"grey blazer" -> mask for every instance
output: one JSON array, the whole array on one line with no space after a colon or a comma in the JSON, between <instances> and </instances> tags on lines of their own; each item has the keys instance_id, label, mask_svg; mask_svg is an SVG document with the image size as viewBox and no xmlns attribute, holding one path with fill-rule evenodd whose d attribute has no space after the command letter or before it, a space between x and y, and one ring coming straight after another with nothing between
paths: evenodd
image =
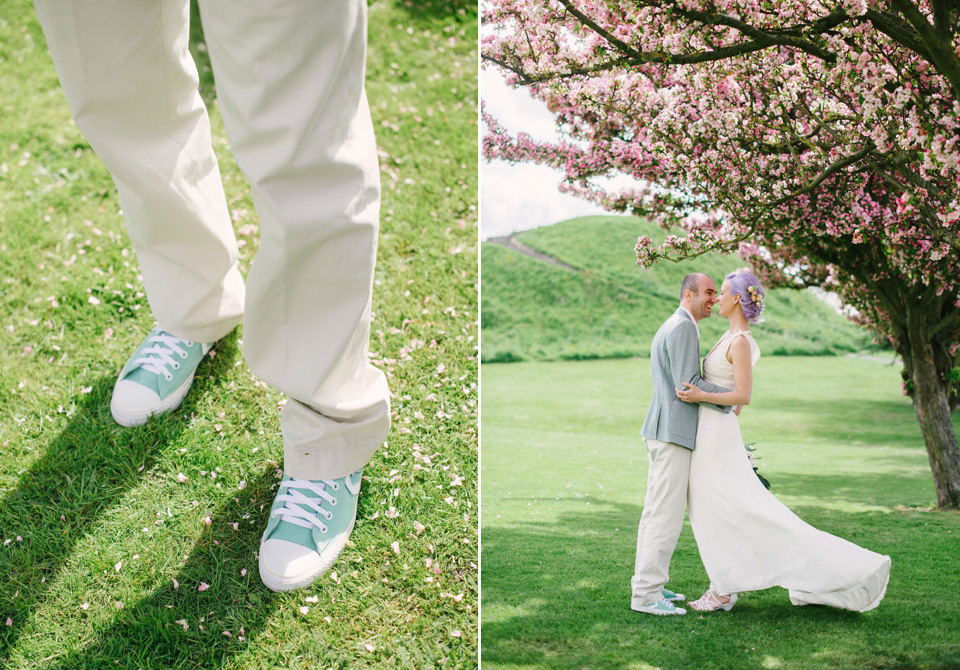
<instances>
[{"instance_id":1,"label":"grey blazer","mask_svg":"<svg viewBox=\"0 0 960 670\"><path fill-rule=\"evenodd\" d=\"M731 390L714 385L702 379L699 355L699 338L697 325L688 311L681 307L658 330L651 344L651 366L653 381L653 398L641 431L644 437L677 444L693 450L696 442L699 409L698 404L685 403L676 397L675 389L684 389L682 382L688 382L708 392L725 392ZM730 412L731 406L709 405L724 412Z\"/></svg>"}]
</instances>

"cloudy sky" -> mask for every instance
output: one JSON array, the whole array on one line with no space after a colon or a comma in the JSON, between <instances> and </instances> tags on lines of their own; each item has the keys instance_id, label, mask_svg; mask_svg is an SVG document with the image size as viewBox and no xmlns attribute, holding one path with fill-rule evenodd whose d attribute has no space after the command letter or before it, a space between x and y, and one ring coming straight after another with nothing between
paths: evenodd
<instances>
[{"instance_id":1,"label":"cloudy sky","mask_svg":"<svg viewBox=\"0 0 960 670\"><path fill-rule=\"evenodd\" d=\"M502 161L488 162L481 157L480 221L482 238L506 235L514 232L551 224L577 216L606 213L597 206L558 191L561 172L543 166L529 165L511 165ZM544 104L531 98L524 89L513 89L506 86L499 71L492 68L480 71L481 95L487 110L510 132L525 131L537 140L557 140L557 135L552 118Z\"/></svg>"}]
</instances>

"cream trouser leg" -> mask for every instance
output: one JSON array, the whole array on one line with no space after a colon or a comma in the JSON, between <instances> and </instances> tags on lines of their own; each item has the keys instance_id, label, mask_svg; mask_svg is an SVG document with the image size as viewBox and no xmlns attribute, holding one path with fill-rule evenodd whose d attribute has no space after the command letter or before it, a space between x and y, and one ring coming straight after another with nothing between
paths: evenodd
<instances>
[{"instance_id":1,"label":"cream trouser leg","mask_svg":"<svg viewBox=\"0 0 960 670\"><path fill-rule=\"evenodd\" d=\"M213 341L227 334L240 322L244 309L244 284L237 266L237 246L227 209L217 162L212 150L207 113L197 89L199 76L188 50L188 3L150 0L37 0L35 4L70 109L76 122L115 180L128 229L139 260L150 308L161 327L189 340Z\"/></svg>"},{"instance_id":2,"label":"cream trouser leg","mask_svg":"<svg viewBox=\"0 0 960 670\"><path fill-rule=\"evenodd\" d=\"M249 179L261 223L261 247L249 275L244 320L244 352L254 373L289 396L282 417L286 472L296 477L313 479L342 477L365 464L389 430L389 395L384 375L367 362L371 293L379 211L378 169L372 126L363 89L366 5L363 1L263 3L219 0L202 0L201 10L225 124L237 162ZM229 332L241 311L206 310L210 329L190 329L187 321L164 317L185 295L169 287L175 279L213 264L219 247L230 252L222 294L242 304L243 290L235 265L236 253L202 104L196 94L196 72L187 50L188 3L181 0L144 0L59 2L36 0L61 78L78 80L63 84L79 124L120 184L126 183L124 170L145 181L144 191L155 194L155 202L142 204L138 227L145 243L136 245L141 261L160 252L184 262L179 273L162 267L143 276L152 308L162 326L183 337L208 341ZM184 198L196 203L199 214L189 225L153 214ZM201 117L188 144L176 122L192 114ZM195 177L194 154L201 156L216 188ZM169 146L169 170L157 168L156 145ZM139 119L145 116L155 124L144 130ZM125 213L130 200L121 187ZM116 133L115 126L130 127L128 133ZM129 137L145 136L139 145Z\"/></svg>"},{"instance_id":3,"label":"cream trouser leg","mask_svg":"<svg viewBox=\"0 0 960 670\"><path fill-rule=\"evenodd\" d=\"M691 451L679 445L646 438L649 462L647 489L643 511L638 531L635 573L631 581L632 593L631 605L635 607L652 604L661 599L661 590L668 580L669 564L682 529L686 501Z\"/></svg>"}]
</instances>

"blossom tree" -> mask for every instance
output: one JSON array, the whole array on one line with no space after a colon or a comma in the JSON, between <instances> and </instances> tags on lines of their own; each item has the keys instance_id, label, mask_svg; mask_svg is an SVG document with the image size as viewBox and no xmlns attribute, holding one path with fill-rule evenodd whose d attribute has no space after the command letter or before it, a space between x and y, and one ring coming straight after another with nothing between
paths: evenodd
<instances>
[{"instance_id":1,"label":"blossom tree","mask_svg":"<svg viewBox=\"0 0 960 670\"><path fill-rule=\"evenodd\" d=\"M564 172L560 188L617 211L630 212L683 232L658 245L641 236L636 247L638 264L687 258L709 251L739 252L770 285L800 288L815 285L834 290L859 313L858 318L898 351L929 456L939 508L960 508L960 454L951 418L951 372L960 348L960 6L953 0L488 0L483 59L503 69L511 83L526 87L552 111L564 139L556 143L538 143L525 134L510 135L487 113L486 157L548 164ZM612 192L599 178L620 175L634 177L634 188Z\"/></svg>"}]
</instances>

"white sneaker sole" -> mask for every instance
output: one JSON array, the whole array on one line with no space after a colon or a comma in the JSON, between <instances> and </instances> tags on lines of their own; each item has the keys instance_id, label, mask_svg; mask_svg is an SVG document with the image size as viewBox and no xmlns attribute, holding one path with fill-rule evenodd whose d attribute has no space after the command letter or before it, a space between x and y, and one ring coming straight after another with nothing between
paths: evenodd
<instances>
[{"instance_id":1,"label":"white sneaker sole","mask_svg":"<svg viewBox=\"0 0 960 670\"><path fill-rule=\"evenodd\" d=\"M181 403L191 387L195 374L191 374L185 382L165 399L159 403L146 409L131 409L123 407L118 400L115 386L110 405L111 413L115 421L123 427L132 427L144 425L151 416L167 413L177 408Z\"/></svg>"},{"instance_id":2,"label":"white sneaker sole","mask_svg":"<svg viewBox=\"0 0 960 670\"><path fill-rule=\"evenodd\" d=\"M682 608L677 608L673 611L656 610L652 607L631 607L632 610L637 612L651 614L659 616L682 616L686 614L686 610Z\"/></svg>"},{"instance_id":3,"label":"white sneaker sole","mask_svg":"<svg viewBox=\"0 0 960 670\"><path fill-rule=\"evenodd\" d=\"M310 585L330 569L340 555L354 528L356 518L355 516L340 541L330 547L322 561L316 568L295 577L285 578L271 572L264 566L262 558L259 563L259 573L262 581L266 587L275 592L284 592L306 587Z\"/></svg>"}]
</instances>

